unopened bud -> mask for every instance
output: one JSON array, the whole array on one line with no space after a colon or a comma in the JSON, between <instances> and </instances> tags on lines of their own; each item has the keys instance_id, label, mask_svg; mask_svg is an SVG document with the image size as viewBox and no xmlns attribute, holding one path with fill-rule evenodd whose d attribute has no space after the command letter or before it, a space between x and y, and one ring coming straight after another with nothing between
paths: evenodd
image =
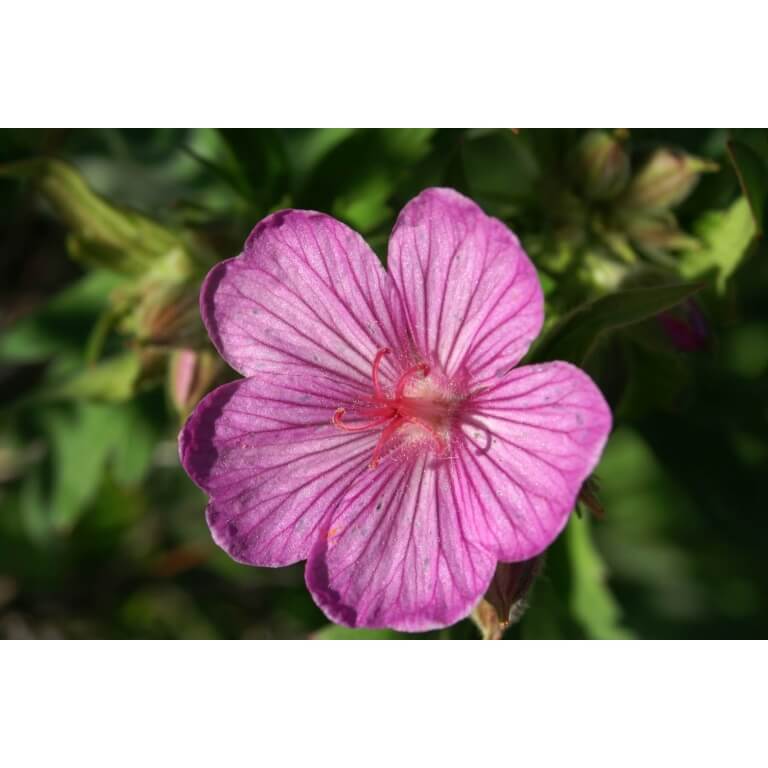
<instances>
[{"instance_id":1,"label":"unopened bud","mask_svg":"<svg viewBox=\"0 0 768 768\"><path fill-rule=\"evenodd\" d=\"M168 394L175 409L182 417L186 417L199 400L208 392L221 369L221 365L217 356L207 350L195 350L187 348L176 350L172 353L168 368Z\"/></svg>"},{"instance_id":2,"label":"unopened bud","mask_svg":"<svg viewBox=\"0 0 768 768\"><path fill-rule=\"evenodd\" d=\"M163 281L152 281L138 287L142 292L138 299L138 303L134 310L122 323L121 330L136 337L141 342L160 346L196 348L205 345L205 332L201 323L198 303L199 285L190 283L178 283Z\"/></svg>"},{"instance_id":3,"label":"unopened bud","mask_svg":"<svg viewBox=\"0 0 768 768\"><path fill-rule=\"evenodd\" d=\"M658 321L667 337L676 348L685 352L697 351L705 348L709 345L710 333L706 319L697 302L690 298L677 306L658 315Z\"/></svg>"},{"instance_id":4,"label":"unopened bud","mask_svg":"<svg viewBox=\"0 0 768 768\"><path fill-rule=\"evenodd\" d=\"M594 200L608 200L617 196L623 189L628 181L630 170L630 160L620 141L603 131L591 131L584 135L573 154L571 162L571 172L574 180L587 198Z\"/></svg>"},{"instance_id":5,"label":"unopened bud","mask_svg":"<svg viewBox=\"0 0 768 768\"><path fill-rule=\"evenodd\" d=\"M76 260L95 267L103 267L121 274L140 276L152 273L175 279L184 278L198 272L197 259L183 235L144 215L114 205L96 193L77 169L66 163L50 157L0 165L0 177L5 176L32 180L41 194L48 202L56 215L69 230L67 242L69 254Z\"/></svg>"},{"instance_id":6,"label":"unopened bud","mask_svg":"<svg viewBox=\"0 0 768 768\"><path fill-rule=\"evenodd\" d=\"M628 217L624 221L624 231L640 250L650 253L672 251L681 251L693 249L699 246L698 240L680 229L673 215L668 213L645 214L647 213L638 213Z\"/></svg>"},{"instance_id":7,"label":"unopened bud","mask_svg":"<svg viewBox=\"0 0 768 768\"><path fill-rule=\"evenodd\" d=\"M473 610L471 617L479 629L484 639L499 640L509 626L520 620L527 606L527 596L543 564L543 554L529 560L511 563L498 563L494 576L484 597Z\"/></svg>"},{"instance_id":8,"label":"unopened bud","mask_svg":"<svg viewBox=\"0 0 768 768\"><path fill-rule=\"evenodd\" d=\"M626 280L632 269L630 265L619 261L601 248L584 252L583 259L577 274L581 282L600 293L604 293L618 290Z\"/></svg>"},{"instance_id":9,"label":"unopened bud","mask_svg":"<svg viewBox=\"0 0 768 768\"><path fill-rule=\"evenodd\" d=\"M718 170L718 165L709 160L666 149L658 149L633 178L621 200L621 206L626 209L650 211L665 211L673 208L686 199L698 182L701 174Z\"/></svg>"}]
</instances>

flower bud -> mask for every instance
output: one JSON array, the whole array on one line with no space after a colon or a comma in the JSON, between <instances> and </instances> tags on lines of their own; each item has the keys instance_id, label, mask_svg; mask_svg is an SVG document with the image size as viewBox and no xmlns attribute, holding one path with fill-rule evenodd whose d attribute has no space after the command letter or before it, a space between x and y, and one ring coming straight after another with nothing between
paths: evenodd
<instances>
[{"instance_id":1,"label":"flower bud","mask_svg":"<svg viewBox=\"0 0 768 768\"><path fill-rule=\"evenodd\" d=\"M699 180L701 173L719 170L717 164L709 160L666 149L658 149L633 178L621 200L621 206L626 209L649 211L666 211L678 205L689 195Z\"/></svg>"},{"instance_id":2,"label":"flower bud","mask_svg":"<svg viewBox=\"0 0 768 768\"><path fill-rule=\"evenodd\" d=\"M679 305L658 315L658 321L663 331L672 344L680 351L689 352L701 350L708 346L710 337L709 327L699 305L692 297Z\"/></svg>"},{"instance_id":3,"label":"flower bud","mask_svg":"<svg viewBox=\"0 0 768 768\"><path fill-rule=\"evenodd\" d=\"M205 334L200 318L198 297L200 288L197 284L162 281L149 281L137 286L140 293L136 307L125 319L121 325L121 330L136 337L141 342L160 346L197 348L205 345Z\"/></svg>"},{"instance_id":4,"label":"flower bud","mask_svg":"<svg viewBox=\"0 0 768 768\"><path fill-rule=\"evenodd\" d=\"M185 348L174 350L171 356L168 368L168 395L175 409L182 417L186 417L199 400L208 392L221 368L218 358L207 350L196 350Z\"/></svg>"},{"instance_id":5,"label":"flower bud","mask_svg":"<svg viewBox=\"0 0 768 768\"><path fill-rule=\"evenodd\" d=\"M635 215L624 218L624 231L640 250L649 253L690 250L699 246L699 242L693 237L687 234L679 228L673 215L669 213L663 213L649 214L639 212Z\"/></svg>"},{"instance_id":6,"label":"flower bud","mask_svg":"<svg viewBox=\"0 0 768 768\"><path fill-rule=\"evenodd\" d=\"M67 247L71 258L88 265L105 268L124 275L142 276L150 273L180 279L196 273L198 259L183 235L142 214L114 205L94 191L80 172L70 164L51 158L40 158L0 166L0 176L32 180L40 194L50 205L54 213L68 229Z\"/></svg>"},{"instance_id":7,"label":"flower bud","mask_svg":"<svg viewBox=\"0 0 768 768\"><path fill-rule=\"evenodd\" d=\"M622 190L628 181L630 170L629 158L620 141L603 131L591 131L584 135L574 152L571 161L571 173L575 181L587 198L594 200L606 200L616 197Z\"/></svg>"},{"instance_id":8,"label":"flower bud","mask_svg":"<svg viewBox=\"0 0 768 768\"><path fill-rule=\"evenodd\" d=\"M473 610L471 617L482 634L483 639L500 639L507 628L521 618L527 606L526 597L540 571L543 563L543 554L529 560L511 563L498 563L494 576L484 597Z\"/></svg>"},{"instance_id":9,"label":"flower bud","mask_svg":"<svg viewBox=\"0 0 768 768\"><path fill-rule=\"evenodd\" d=\"M579 281L588 289L597 293L602 294L619 290L633 269L632 264L618 261L614 256L602 249L595 249L584 252L582 262L579 266L577 274ZM616 252L611 247L611 253Z\"/></svg>"}]
</instances>

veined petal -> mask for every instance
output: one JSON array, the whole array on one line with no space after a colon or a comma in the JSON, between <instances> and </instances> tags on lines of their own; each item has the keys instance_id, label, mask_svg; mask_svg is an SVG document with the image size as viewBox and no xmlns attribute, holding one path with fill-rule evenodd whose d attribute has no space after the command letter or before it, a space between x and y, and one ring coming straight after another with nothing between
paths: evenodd
<instances>
[{"instance_id":1,"label":"veined petal","mask_svg":"<svg viewBox=\"0 0 768 768\"><path fill-rule=\"evenodd\" d=\"M541 329L543 318L543 298L537 274L515 235L501 222L486 215L475 203L450 189L428 189L409 202L401 212L390 239L388 267L401 295L409 326L417 347L425 359L437 364L450 376L463 372L474 384L493 381L519 361Z\"/></svg>"},{"instance_id":2,"label":"veined petal","mask_svg":"<svg viewBox=\"0 0 768 768\"><path fill-rule=\"evenodd\" d=\"M365 387L370 383L371 363L378 348L386 346L398 349L402 345L404 329L401 305L390 279L376 256L358 234L329 216L311 211L285 210L261 220L249 237L242 255L216 265L206 278L201 293L201 312L212 341L229 365L245 375L266 371L329 374ZM385 361L381 371L384 378L394 377L390 361Z\"/></svg>"},{"instance_id":3,"label":"veined petal","mask_svg":"<svg viewBox=\"0 0 768 768\"><path fill-rule=\"evenodd\" d=\"M223 385L205 397L185 424L179 439L181 461L188 474L211 497L206 516L215 541L235 559L248 564L267 566L287 565L306 558L325 515L337 504L351 482L366 470L377 437L373 433L345 433L330 425L335 407L352 405L356 389L340 382L319 377L259 375Z\"/></svg>"},{"instance_id":4,"label":"veined petal","mask_svg":"<svg viewBox=\"0 0 768 768\"><path fill-rule=\"evenodd\" d=\"M305 580L316 602L332 621L355 627L388 627L408 631L423 631L452 624L466 616L484 593L493 575L497 559L467 538L464 531L460 503L449 463L424 454L408 462L387 461L376 470L359 477L329 519L308 560Z\"/></svg>"},{"instance_id":5,"label":"veined petal","mask_svg":"<svg viewBox=\"0 0 768 768\"><path fill-rule=\"evenodd\" d=\"M462 440L456 441L454 464L458 484L465 496L466 525L477 541L502 561L527 560L543 551L562 530L573 507L582 484L597 464L611 428L611 412L600 390L584 372L568 363L553 362L514 369L498 384L474 395L467 404Z\"/></svg>"}]
</instances>

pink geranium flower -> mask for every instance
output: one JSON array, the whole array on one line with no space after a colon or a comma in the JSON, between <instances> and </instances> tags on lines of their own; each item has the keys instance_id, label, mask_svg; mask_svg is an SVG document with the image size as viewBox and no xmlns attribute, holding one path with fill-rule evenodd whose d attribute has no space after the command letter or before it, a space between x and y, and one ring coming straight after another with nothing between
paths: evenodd
<instances>
[{"instance_id":1,"label":"pink geranium flower","mask_svg":"<svg viewBox=\"0 0 768 768\"><path fill-rule=\"evenodd\" d=\"M451 189L428 189L405 206L389 240L388 273L360 236L326 214L288 209L267 217L254 228L241 255L215 266L201 292L201 313L211 339L227 362L246 377L213 390L191 415L180 436L180 459L191 478L211 497L206 516L215 541L240 563L279 567L307 559L306 581L314 599L331 620L351 626L422 630L449 625L468 615L489 585L497 563L530 559L546 548L564 527L582 484L597 463L611 427L610 409L589 376L566 362L515 367L543 326L543 299L536 272L514 233L471 201Z\"/></svg>"}]
</instances>

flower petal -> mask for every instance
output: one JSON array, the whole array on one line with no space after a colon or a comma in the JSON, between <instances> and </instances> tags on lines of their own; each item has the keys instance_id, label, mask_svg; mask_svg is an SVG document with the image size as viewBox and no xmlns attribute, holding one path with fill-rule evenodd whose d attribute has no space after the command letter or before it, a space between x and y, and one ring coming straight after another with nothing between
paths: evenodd
<instances>
[{"instance_id":1,"label":"flower petal","mask_svg":"<svg viewBox=\"0 0 768 768\"><path fill-rule=\"evenodd\" d=\"M567 363L553 362L539 365L520 367L508 373L503 382L473 396L468 404L463 429L464 439L456 442L455 466L460 487L465 495L466 525L479 543L503 561L516 561L532 558L546 548L562 530L573 507L582 484L597 464L611 428L611 412L599 389L583 371Z\"/></svg>"},{"instance_id":2,"label":"flower petal","mask_svg":"<svg viewBox=\"0 0 768 768\"><path fill-rule=\"evenodd\" d=\"M213 391L200 403L183 428L179 441L181 461L189 476L212 497L206 515L215 541L237 561L262 566L286 565L306 558L325 514L334 507L350 483L366 470L377 436L371 433L344 433L330 424L335 408L352 404L355 389L342 383L313 376L279 376L258 374L248 379L228 383Z\"/></svg>"},{"instance_id":3,"label":"flower petal","mask_svg":"<svg viewBox=\"0 0 768 768\"><path fill-rule=\"evenodd\" d=\"M450 189L428 189L409 202L401 212L390 239L388 267L402 297L409 326L417 347L425 358L438 365L450 376L463 371L474 384L492 380L519 362L542 327L543 320L543 298L537 274L515 235L497 219L487 216L475 203Z\"/></svg>"},{"instance_id":4,"label":"flower petal","mask_svg":"<svg viewBox=\"0 0 768 768\"><path fill-rule=\"evenodd\" d=\"M233 368L247 376L258 371L328 373L366 386L370 384L371 364L377 350L384 346L399 348L405 331L399 299L389 278L378 259L358 234L329 216L309 211L285 210L261 220L249 237L242 255L216 265L206 278L201 293L201 312L210 337L222 356Z\"/></svg>"},{"instance_id":5,"label":"flower petal","mask_svg":"<svg viewBox=\"0 0 768 768\"><path fill-rule=\"evenodd\" d=\"M493 575L497 560L465 537L453 476L446 462L437 462L426 453L409 462L390 461L358 479L330 518L307 563L306 580L316 602L332 621L355 627L388 627L408 631L423 631L452 624L466 616L484 593Z\"/></svg>"}]
</instances>

